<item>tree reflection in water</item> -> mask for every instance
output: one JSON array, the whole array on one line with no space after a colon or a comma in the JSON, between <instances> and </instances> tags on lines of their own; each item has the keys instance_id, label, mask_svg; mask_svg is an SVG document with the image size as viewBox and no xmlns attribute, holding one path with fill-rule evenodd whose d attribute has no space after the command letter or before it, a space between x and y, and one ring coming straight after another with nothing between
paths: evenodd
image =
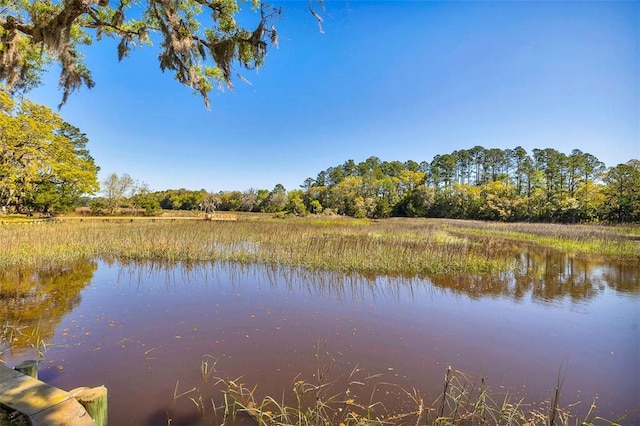
<instances>
[{"instance_id":1,"label":"tree reflection in water","mask_svg":"<svg viewBox=\"0 0 640 426\"><path fill-rule=\"evenodd\" d=\"M608 287L619 292L639 293L640 289L640 261L620 263L584 260L550 250L529 250L514 256L514 267L511 273L484 275L444 275L434 276L429 279L435 286L466 295L472 298L491 297L511 298L517 301L529 295L534 300L550 302L556 299L568 297L574 301L593 298Z\"/></svg>"},{"instance_id":2,"label":"tree reflection in water","mask_svg":"<svg viewBox=\"0 0 640 426\"><path fill-rule=\"evenodd\" d=\"M385 371L400 385L423 387L426 395L441 389L442 366L452 363L470 371L484 363L483 370L495 382L514 390L526 383L526 396L539 402L549 395L545 387L555 376L556 362L572 352L572 383L567 383L566 392L582 391L588 397L600 391L607 395L606 408L626 410L637 394L632 380L638 351L628 342L638 334L628 313L639 293L640 262L621 264L577 259L550 251L523 251L507 254L514 266L511 272L498 275L442 275L427 278L348 275L267 265L159 263L79 262L61 270L7 271L0 275L0 324L6 324L2 338L7 339L9 329L21 329L12 353L5 352L4 358L13 362L33 355L33 333L55 344L41 372L44 380L64 389L87 383L104 384L110 388L110 406L116 407L113 424L141 424L155 412L162 417L171 404L177 379L184 390L201 385L200 366L202 354L220 355L226 377L246 377L247 383L258 384L264 394L279 395L289 377L310 377L317 370L312 361L320 338L329 339L340 360L334 374L351 371L356 364L373 373ZM564 308L574 302L601 298L611 302L590 307L588 316ZM622 326L613 333L607 303L624 305ZM570 329L552 328L556 321L571 325ZM187 408L193 410L188 398L183 398ZM591 328L601 324L598 336Z\"/></svg>"},{"instance_id":3,"label":"tree reflection in water","mask_svg":"<svg viewBox=\"0 0 640 426\"><path fill-rule=\"evenodd\" d=\"M549 250L526 250L514 256L512 272L500 274L474 275L448 274L432 276L427 280L409 277L382 277L358 275L345 275L272 266L261 269L269 282L275 283L283 279L292 290L295 285L312 294L330 295L339 300L358 300L365 296L397 299L401 289L423 287L428 284L476 299L487 297L498 297L519 300L529 295L534 300L547 302L566 297L576 301L593 298L607 288L626 293L638 293L640 289L640 261L621 263L606 263L574 258L568 255ZM8 270L0 272L0 317L3 325L0 338L6 347L9 340L12 351L33 349L37 343L51 338L60 320L81 302L80 293L91 280L97 267L96 261L82 260L70 264L63 268L47 268L39 270ZM154 264L133 262L121 266L123 275L138 275L140 279L154 271L163 270L172 275L177 269L175 263ZM189 280L189 276L211 266L198 264L180 264L178 281ZM224 265L225 271L234 270L238 278L255 269L250 265Z\"/></svg>"},{"instance_id":4,"label":"tree reflection in water","mask_svg":"<svg viewBox=\"0 0 640 426\"><path fill-rule=\"evenodd\" d=\"M38 270L29 270L21 269L0 271L0 335L0 360L6 351L11 351L12 357L35 356L39 345L51 339L59 322L81 302L81 292L90 282L97 267L97 262L81 260L72 263L63 268L45 268Z\"/></svg>"}]
</instances>

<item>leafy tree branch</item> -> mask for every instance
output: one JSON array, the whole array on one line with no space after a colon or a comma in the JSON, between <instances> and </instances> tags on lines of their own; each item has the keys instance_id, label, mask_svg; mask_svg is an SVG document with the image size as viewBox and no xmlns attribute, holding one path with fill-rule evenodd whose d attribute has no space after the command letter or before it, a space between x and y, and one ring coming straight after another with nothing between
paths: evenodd
<instances>
[{"instance_id":1,"label":"leafy tree branch","mask_svg":"<svg viewBox=\"0 0 640 426\"><path fill-rule=\"evenodd\" d=\"M111 7L108 0L86 0L40 1L0 0L0 81L4 81L10 91L26 91L40 84L42 72L53 62L61 66L59 85L63 92L61 106L67 101L69 94L83 86L90 88L96 84L79 48L100 40L105 36L118 40L117 56L120 61L128 56L133 48L157 43L159 64L161 71L170 71L179 82L191 88L203 98L206 106L210 106L209 93L214 88L233 87L233 78L236 66L246 69L253 69L262 65L269 47L277 44L277 32L274 22L280 15L280 10L258 0L249 3L255 14L255 27L245 28L238 23L237 17L246 1L228 0L151 0L139 2L120 0L115 7Z\"/></svg>"}]
</instances>

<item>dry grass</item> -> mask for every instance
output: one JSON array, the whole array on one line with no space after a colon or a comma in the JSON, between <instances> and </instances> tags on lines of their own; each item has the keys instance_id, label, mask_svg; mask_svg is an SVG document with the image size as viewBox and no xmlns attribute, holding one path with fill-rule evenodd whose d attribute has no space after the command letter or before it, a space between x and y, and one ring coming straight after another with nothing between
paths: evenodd
<instances>
[{"instance_id":1,"label":"dry grass","mask_svg":"<svg viewBox=\"0 0 640 426\"><path fill-rule=\"evenodd\" d=\"M462 425L575 426L618 425L624 423L624 416L614 422L595 415L595 402L590 405L587 414L580 418L572 412L575 405L561 408L558 401L559 385L549 400L534 404L515 398L507 392L496 392L488 386L486 378L472 379L463 373L449 367L445 374L442 393L432 402L428 403L417 389L406 390L392 383L386 382L380 374L368 374L356 366L344 381L329 377L332 360L329 353L318 353L317 362L318 367L312 381L302 380L298 377L294 378L291 391L283 392L281 397L261 396L257 386L248 387L240 377L231 379L218 377L215 359L208 355L202 358L202 384L184 392L178 392L178 381L172 399L189 398L204 424L234 425L239 424L255 424L263 426L316 425L362 426L369 425L430 425L445 426ZM389 407L385 406L384 395L391 393L400 397ZM168 422L172 421L169 409Z\"/></svg>"},{"instance_id":2,"label":"dry grass","mask_svg":"<svg viewBox=\"0 0 640 426\"><path fill-rule=\"evenodd\" d=\"M413 219L396 219L375 221L341 218L267 219L260 217L239 217L238 222L222 222L198 220L66 220L55 222L16 223L0 225L0 267L7 268L61 265L82 258L128 261L177 262L189 263L219 261L271 264L367 275L412 276L423 277L439 273L495 273L508 271L513 266L508 257L523 244L539 245L591 256L595 255L638 260L640 243L629 233L617 228L526 224L498 224L481 222Z\"/></svg>"},{"instance_id":3,"label":"dry grass","mask_svg":"<svg viewBox=\"0 0 640 426\"><path fill-rule=\"evenodd\" d=\"M495 257L493 252L486 247L463 238L452 237L425 222L419 223L387 221L374 222L343 219L252 220L238 222L145 220L127 221L66 221L51 223L13 224L0 226L0 266L5 268L63 264L79 258L117 259L123 261L192 262L227 261L245 263L262 263L350 273L419 276L442 272L496 272L509 268L507 263Z\"/></svg>"}]
</instances>

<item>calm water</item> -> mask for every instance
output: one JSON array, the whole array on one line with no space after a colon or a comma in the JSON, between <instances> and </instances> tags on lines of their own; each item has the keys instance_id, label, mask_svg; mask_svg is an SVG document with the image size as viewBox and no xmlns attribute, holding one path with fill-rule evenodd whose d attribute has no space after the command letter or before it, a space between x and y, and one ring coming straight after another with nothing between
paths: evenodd
<instances>
[{"instance_id":1,"label":"calm water","mask_svg":"<svg viewBox=\"0 0 640 426\"><path fill-rule=\"evenodd\" d=\"M610 265L583 262L543 252L517 255L518 273L497 277L440 276L425 280L351 277L263 267L217 264L199 267L107 264L103 262L79 262L64 270L37 274L6 274L0 281L3 296L0 300L0 323L21 327L22 334L14 339L14 349L1 355L10 365L35 356L33 335L41 335L47 344L39 378L61 388L107 385L110 395L110 424L168 424L191 424L199 422L195 405L188 398L197 391L173 401L174 392L183 393L197 386L203 397L218 397L201 378L201 360L217 359L215 376L226 378L239 378L249 387L258 386L257 396L288 394L295 380L315 381L319 364L328 365L328 380L343 381L356 366L364 370L361 375L383 373L381 380L419 389L430 403L439 395L447 365L475 377L486 376L489 384L497 393L507 391L535 403L551 397L561 367L566 371L561 400L562 405L583 401L574 409L584 413L595 397L600 415L608 417L638 408L640 397L640 265ZM400 403L397 391L385 391L380 397L389 406ZM637 412L623 423L640 423Z\"/></svg>"}]
</instances>

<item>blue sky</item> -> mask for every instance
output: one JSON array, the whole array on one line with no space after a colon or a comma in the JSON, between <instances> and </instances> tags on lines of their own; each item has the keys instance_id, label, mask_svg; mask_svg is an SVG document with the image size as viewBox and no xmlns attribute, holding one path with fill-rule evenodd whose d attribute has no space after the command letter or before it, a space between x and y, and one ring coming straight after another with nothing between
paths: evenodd
<instances>
[{"instance_id":1,"label":"blue sky","mask_svg":"<svg viewBox=\"0 0 640 426\"><path fill-rule=\"evenodd\" d=\"M303 1L275 2L283 8L283 18L276 23L280 34L279 49L270 50L263 68L242 73L252 84L235 81L235 89L211 94L212 110L206 110L201 98L160 71L153 46L137 50L119 64L114 43L98 42L85 51L97 85L74 94L60 112L64 119L80 128L90 138L89 149L101 169L100 180L112 173L126 173L156 190L184 188L214 191L256 188L272 189L278 182L292 190L322 170L350 159L360 162L373 155L388 161L431 161L434 156L479 145L489 148L553 148L568 154L575 148L591 153L610 167L640 156L640 2L491 2L365 1L325 2L323 34ZM55 108L62 96L57 89L57 73L53 69L44 86L29 93L31 99Z\"/></svg>"}]
</instances>

